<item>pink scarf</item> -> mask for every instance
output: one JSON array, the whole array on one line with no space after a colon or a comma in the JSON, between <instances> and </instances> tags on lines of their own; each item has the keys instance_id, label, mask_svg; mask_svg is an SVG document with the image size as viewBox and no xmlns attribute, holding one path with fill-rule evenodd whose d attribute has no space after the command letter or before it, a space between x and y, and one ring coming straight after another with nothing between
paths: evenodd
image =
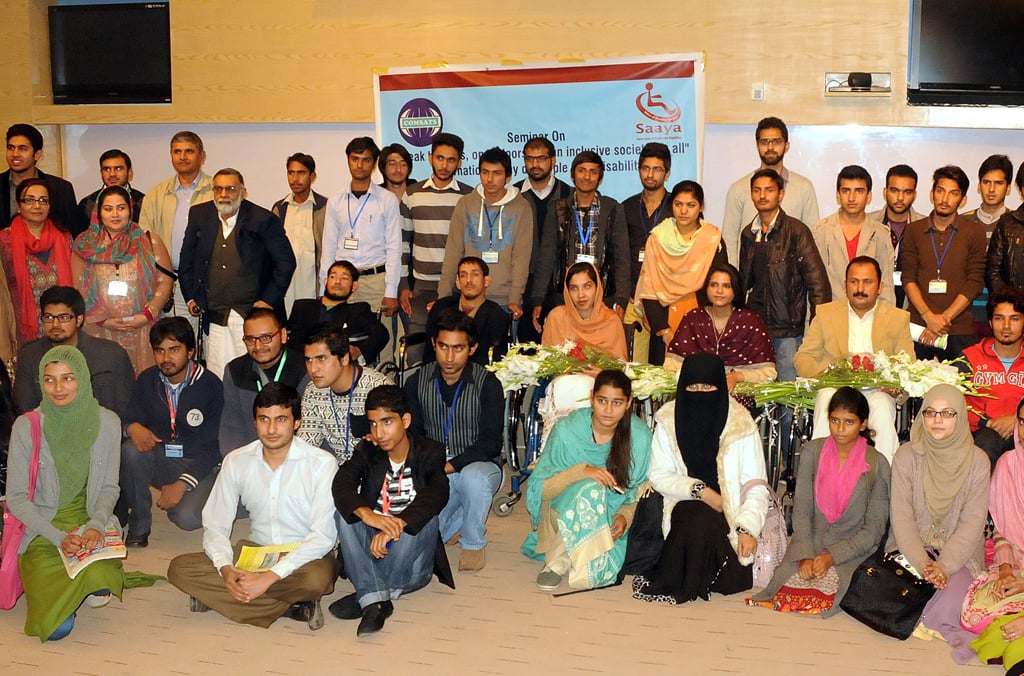
<instances>
[{"instance_id":1,"label":"pink scarf","mask_svg":"<svg viewBox=\"0 0 1024 676\"><path fill-rule=\"evenodd\" d=\"M1021 444L1020 437L1021 432L1020 423L1015 423L1015 447L1001 456L996 465L991 478L989 511L998 532L1005 538L1020 548L1024 548L1024 449Z\"/></svg>"},{"instance_id":2,"label":"pink scarf","mask_svg":"<svg viewBox=\"0 0 1024 676\"><path fill-rule=\"evenodd\" d=\"M830 435L824 443L819 459L818 469L815 479L815 502L829 524L833 524L841 518L849 503L855 486L861 475L871 469L866 460L867 441L862 435L858 438L848 456L845 464L841 468L837 444Z\"/></svg>"}]
</instances>

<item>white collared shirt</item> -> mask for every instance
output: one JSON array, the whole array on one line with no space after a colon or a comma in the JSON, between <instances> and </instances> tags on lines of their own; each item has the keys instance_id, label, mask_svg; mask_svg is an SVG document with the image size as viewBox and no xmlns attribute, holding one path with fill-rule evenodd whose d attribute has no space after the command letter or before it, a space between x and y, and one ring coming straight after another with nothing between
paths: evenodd
<instances>
[{"instance_id":1,"label":"white collared shirt","mask_svg":"<svg viewBox=\"0 0 1024 676\"><path fill-rule=\"evenodd\" d=\"M774 228L782 209L780 208L775 213L771 222L767 224L767 229L762 233L762 228L763 224L759 213L752 221L751 228L755 235L755 242L759 242L764 241Z\"/></svg>"},{"instance_id":2,"label":"white collared shirt","mask_svg":"<svg viewBox=\"0 0 1024 676\"><path fill-rule=\"evenodd\" d=\"M848 318L849 322L848 335L848 353L855 354L873 353L872 330L877 301L875 307L865 313L863 317L858 316L852 307L848 305Z\"/></svg>"},{"instance_id":3,"label":"white collared shirt","mask_svg":"<svg viewBox=\"0 0 1024 676\"><path fill-rule=\"evenodd\" d=\"M290 309L296 299L316 298L320 294L317 285L317 275L316 244L313 232L314 197L311 191L306 200L301 203L295 201L293 193L284 200L287 204L283 226L296 258L296 268L285 296L285 307Z\"/></svg>"},{"instance_id":4,"label":"white collared shirt","mask_svg":"<svg viewBox=\"0 0 1024 676\"><path fill-rule=\"evenodd\" d=\"M547 184L540 190L535 190L528 176L523 183L521 194L531 190L540 200L546 199L552 192L556 184L556 179L553 171L549 176Z\"/></svg>"},{"instance_id":5,"label":"white collared shirt","mask_svg":"<svg viewBox=\"0 0 1024 676\"><path fill-rule=\"evenodd\" d=\"M239 500L249 513L251 526L250 539L261 545L279 545L301 542L300 546L270 569L283 579L301 566L324 556L332 549L336 541L335 508L332 495L332 482L338 466L334 456L295 436L283 464L273 471L264 459L262 443L258 440L233 451L225 457L211 493L202 512L204 530L203 549L217 570L234 562L230 538Z\"/></svg>"},{"instance_id":6,"label":"white collared shirt","mask_svg":"<svg viewBox=\"0 0 1024 676\"><path fill-rule=\"evenodd\" d=\"M225 240L230 236L237 222L238 216L238 210L233 215L226 219L220 216L221 227L222 225L222 234Z\"/></svg>"},{"instance_id":7,"label":"white collared shirt","mask_svg":"<svg viewBox=\"0 0 1024 676\"><path fill-rule=\"evenodd\" d=\"M385 297L397 298L402 266L402 229L398 201L393 193L371 182L366 194L361 197L355 197L350 186L329 199L326 209L321 255L318 289L322 289L330 266L337 260L348 260L359 270L385 265ZM353 248L346 248L346 241L350 241Z\"/></svg>"}]
</instances>

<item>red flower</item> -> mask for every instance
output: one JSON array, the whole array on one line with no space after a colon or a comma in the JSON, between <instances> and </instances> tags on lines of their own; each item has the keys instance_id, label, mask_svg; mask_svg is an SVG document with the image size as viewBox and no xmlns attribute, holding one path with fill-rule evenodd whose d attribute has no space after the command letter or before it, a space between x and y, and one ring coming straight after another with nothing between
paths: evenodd
<instances>
[{"instance_id":1,"label":"red flower","mask_svg":"<svg viewBox=\"0 0 1024 676\"><path fill-rule=\"evenodd\" d=\"M871 372L875 371L875 366L869 357L865 356L862 360L862 369Z\"/></svg>"},{"instance_id":2,"label":"red flower","mask_svg":"<svg viewBox=\"0 0 1024 676\"><path fill-rule=\"evenodd\" d=\"M569 351L569 355L580 361L584 361L586 359L582 344L576 343L574 347Z\"/></svg>"},{"instance_id":3,"label":"red flower","mask_svg":"<svg viewBox=\"0 0 1024 676\"><path fill-rule=\"evenodd\" d=\"M851 366L852 370L856 371L861 369L862 361L861 357L858 353L858 355L854 355L851 362Z\"/></svg>"}]
</instances>

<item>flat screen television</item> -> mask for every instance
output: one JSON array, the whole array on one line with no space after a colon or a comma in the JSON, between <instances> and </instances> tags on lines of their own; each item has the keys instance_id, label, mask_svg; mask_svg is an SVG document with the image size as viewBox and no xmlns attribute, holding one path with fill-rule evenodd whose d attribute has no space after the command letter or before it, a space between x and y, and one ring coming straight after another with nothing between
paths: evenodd
<instances>
[{"instance_id":1,"label":"flat screen television","mask_svg":"<svg viewBox=\"0 0 1024 676\"><path fill-rule=\"evenodd\" d=\"M1021 40L1024 35L1024 2L1020 0L987 0L983 4L962 0L911 0L908 82L908 104L916 105L1024 105L1024 53L1021 49Z\"/></svg>"},{"instance_id":2,"label":"flat screen television","mask_svg":"<svg viewBox=\"0 0 1024 676\"><path fill-rule=\"evenodd\" d=\"M59 104L171 103L170 31L168 2L151 2L143 3L92 5L58 5L49 7L49 29L53 102Z\"/></svg>"}]
</instances>

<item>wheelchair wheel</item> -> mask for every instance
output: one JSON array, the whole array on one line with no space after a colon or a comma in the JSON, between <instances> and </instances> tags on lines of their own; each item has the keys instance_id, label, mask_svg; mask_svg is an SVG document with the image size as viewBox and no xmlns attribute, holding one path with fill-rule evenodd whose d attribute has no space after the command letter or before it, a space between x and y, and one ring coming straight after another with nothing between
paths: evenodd
<instances>
[{"instance_id":1,"label":"wheelchair wheel","mask_svg":"<svg viewBox=\"0 0 1024 676\"><path fill-rule=\"evenodd\" d=\"M506 517L511 515L516 501L513 495L501 494L497 494L492 501L491 510L494 515L498 517Z\"/></svg>"}]
</instances>

